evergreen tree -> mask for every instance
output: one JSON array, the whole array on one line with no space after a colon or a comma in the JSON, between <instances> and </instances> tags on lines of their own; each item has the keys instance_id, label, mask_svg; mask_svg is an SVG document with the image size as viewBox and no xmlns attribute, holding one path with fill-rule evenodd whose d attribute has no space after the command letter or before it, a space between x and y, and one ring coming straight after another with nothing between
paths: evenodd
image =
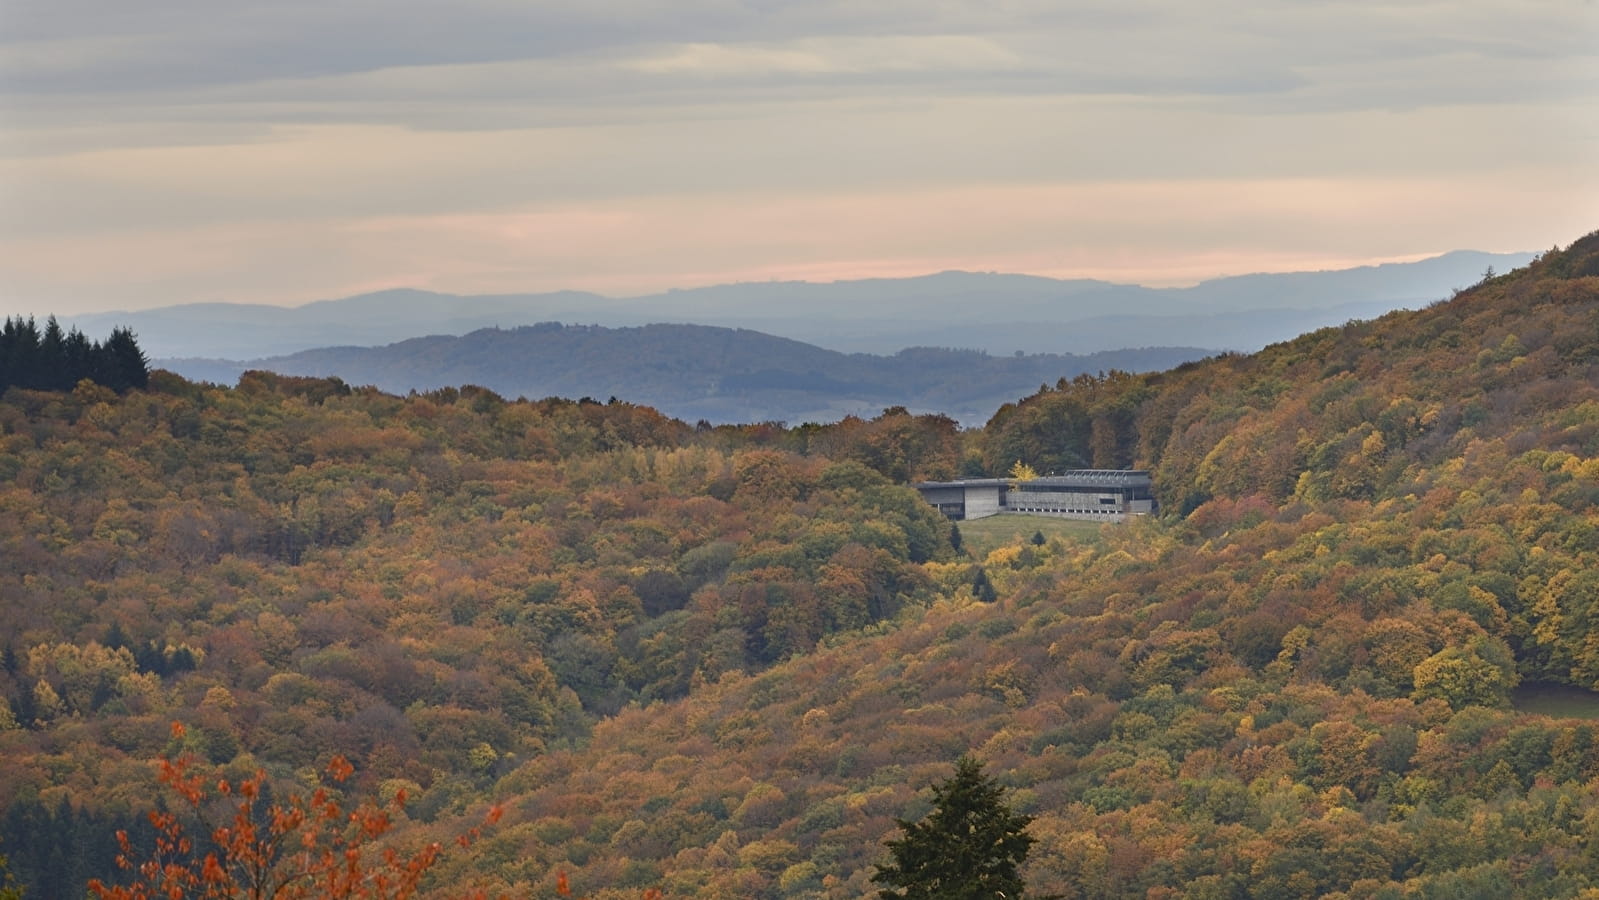
<instances>
[{"instance_id":1,"label":"evergreen tree","mask_svg":"<svg viewBox=\"0 0 1599 900\"><path fill-rule=\"evenodd\" d=\"M883 900L1022 900L1025 887L1017 869L1024 863L1034 839L1025 832L1032 817L1013 813L1003 798L1003 789L982 772L982 763L968 754L957 761L954 777L933 787L935 809L919 823L896 819L905 836L887 843L893 861L879 866L871 881L887 886L878 893Z\"/></svg>"},{"instance_id":2,"label":"evergreen tree","mask_svg":"<svg viewBox=\"0 0 1599 900\"><path fill-rule=\"evenodd\" d=\"M140 672L152 673L163 677L171 673L167 657L162 648L157 642L152 640L140 645L134 649L135 665Z\"/></svg>"},{"instance_id":3,"label":"evergreen tree","mask_svg":"<svg viewBox=\"0 0 1599 900\"><path fill-rule=\"evenodd\" d=\"M1035 546L1042 546L1048 541L1040 529L1035 531L1035 533L1031 538L1031 543Z\"/></svg>"},{"instance_id":4,"label":"evergreen tree","mask_svg":"<svg viewBox=\"0 0 1599 900\"><path fill-rule=\"evenodd\" d=\"M56 318L52 315L47 320L39 344L37 386L47 390L69 390L76 382L69 380L70 374L66 365L66 335Z\"/></svg>"},{"instance_id":5,"label":"evergreen tree","mask_svg":"<svg viewBox=\"0 0 1599 900\"><path fill-rule=\"evenodd\" d=\"M75 387L81 380L92 377L93 369L94 346L75 326L67 333L63 346L63 356L67 377L63 380L69 389Z\"/></svg>"},{"instance_id":6,"label":"evergreen tree","mask_svg":"<svg viewBox=\"0 0 1599 900\"><path fill-rule=\"evenodd\" d=\"M12 704L13 710L13 716L19 726L25 729L33 729L37 727L37 718L38 714L32 690L24 687L17 691Z\"/></svg>"},{"instance_id":7,"label":"evergreen tree","mask_svg":"<svg viewBox=\"0 0 1599 900\"><path fill-rule=\"evenodd\" d=\"M65 332L53 315L47 321L42 332L33 319L7 318L0 327L0 393L13 386L33 390L72 390L84 377L120 393L149 385L149 364L132 331L126 328L115 329L104 344L90 342L75 328Z\"/></svg>"},{"instance_id":8,"label":"evergreen tree","mask_svg":"<svg viewBox=\"0 0 1599 900\"><path fill-rule=\"evenodd\" d=\"M963 538L958 525L952 523L949 538L949 543L956 554L961 554L964 552L963 545Z\"/></svg>"},{"instance_id":9,"label":"evergreen tree","mask_svg":"<svg viewBox=\"0 0 1599 900\"><path fill-rule=\"evenodd\" d=\"M143 388L147 386L149 374L148 362L132 331L126 328L116 328L101 349L99 371L95 378L97 382L119 393L132 388Z\"/></svg>"},{"instance_id":10,"label":"evergreen tree","mask_svg":"<svg viewBox=\"0 0 1599 900\"><path fill-rule=\"evenodd\" d=\"M38 387L38 364L40 337L36 323L30 318L25 320L20 317L7 318L0 332L0 390L13 386L28 388Z\"/></svg>"},{"instance_id":11,"label":"evergreen tree","mask_svg":"<svg viewBox=\"0 0 1599 900\"><path fill-rule=\"evenodd\" d=\"M169 671L174 672L193 671L197 666L197 661L191 649L185 645L180 645L170 655L168 665Z\"/></svg>"},{"instance_id":12,"label":"evergreen tree","mask_svg":"<svg viewBox=\"0 0 1599 900\"><path fill-rule=\"evenodd\" d=\"M106 648L114 650L132 646L120 621L113 621L102 643Z\"/></svg>"},{"instance_id":13,"label":"evergreen tree","mask_svg":"<svg viewBox=\"0 0 1599 900\"><path fill-rule=\"evenodd\" d=\"M998 600L997 592L991 583L982 567L978 567L972 583L973 596L980 601L987 603L992 603Z\"/></svg>"}]
</instances>

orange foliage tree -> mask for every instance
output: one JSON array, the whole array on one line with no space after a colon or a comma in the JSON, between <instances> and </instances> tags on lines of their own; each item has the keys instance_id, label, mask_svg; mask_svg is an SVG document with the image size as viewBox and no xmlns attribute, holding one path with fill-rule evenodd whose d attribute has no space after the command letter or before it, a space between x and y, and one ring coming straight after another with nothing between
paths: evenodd
<instances>
[{"instance_id":1,"label":"orange foliage tree","mask_svg":"<svg viewBox=\"0 0 1599 900\"><path fill-rule=\"evenodd\" d=\"M96 900L143 900L199 898L211 900L299 900L303 898L359 898L363 900L400 900L418 895L423 877L444 849L435 841L409 853L384 842L405 799L402 791L383 806L368 799L349 809L328 788L319 787L308 796L296 794L263 810L264 771L235 783L196 771L196 760L190 753L160 760L160 781L175 792L198 816L219 800L232 811L210 833L210 846L202 849L186 831L179 812L155 810L148 814L156 833L155 847L141 860L125 832L118 832L118 865L133 876L129 885L107 885L95 878L87 887ZM334 784L346 781L355 770L342 756L335 756L324 770ZM464 848L480 835L481 825L456 838ZM490 810L485 824L492 824L501 814L497 807ZM172 724L174 738L185 736L181 722Z\"/></svg>"}]
</instances>

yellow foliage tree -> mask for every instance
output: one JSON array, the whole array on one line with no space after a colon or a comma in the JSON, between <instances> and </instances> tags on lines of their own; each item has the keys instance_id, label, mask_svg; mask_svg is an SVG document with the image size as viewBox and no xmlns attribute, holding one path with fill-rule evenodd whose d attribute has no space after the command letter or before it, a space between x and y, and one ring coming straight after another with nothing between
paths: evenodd
<instances>
[{"instance_id":1,"label":"yellow foliage tree","mask_svg":"<svg viewBox=\"0 0 1599 900\"><path fill-rule=\"evenodd\" d=\"M1030 465L1018 459L1010 469L1010 475L1014 482L1019 483L1034 480L1040 477L1038 472Z\"/></svg>"}]
</instances>

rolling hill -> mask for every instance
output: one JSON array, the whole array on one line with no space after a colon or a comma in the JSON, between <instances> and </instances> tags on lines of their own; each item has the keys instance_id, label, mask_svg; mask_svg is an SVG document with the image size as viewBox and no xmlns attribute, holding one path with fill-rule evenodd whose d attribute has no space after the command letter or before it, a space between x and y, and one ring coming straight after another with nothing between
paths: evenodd
<instances>
[{"instance_id":1,"label":"rolling hill","mask_svg":"<svg viewBox=\"0 0 1599 900\"><path fill-rule=\"evenodd\" d=\"M628 402L512 401L472 388L398 397L329 380L254 373L230 389L163 375L124 397L13 391L0 400L0 634L9 635L0 682L10 720L0 730L4 841L19 871L37 879L84 828L130 821L154 793L149 757L185 751L224 774L262 769L289 791L335 751L356 763L355 792L411 797L393 839L412 845L458 834L495 802L505 815L483 839L439 863L434 884L546 896L562 873L584 897L865 897L884 839L928 809L927 787L967 751L986 759L1038 840L1025 872L1031 892L1088 898L1584 897L1599 889L1599 698L1599 319L1599 232L1441 302L1151 374L1080 375L1005 405L977 432L898 410L828 426L689 426ZM901 482L956 468L997 474L1017 458L1038 466L1139 466L1154 471L1163 516L960 556L951 533ZM1523 710L1519 698L1559 688L1563 715ZM979 571L998 593L993 604L972 597Z\"/></svg>"},{"instance_id":2,"label":"rolling hill","mask_svg":"<svg viewBox=\"0 0 1599 900\"><path fill-rule=\"evenodd\" d=\"M972 562L928 566L952 600L748 677L725 678L678 703L628 711L598 727L590 745L533 760L498 784L524 834L510 854L534 863L501 867L506 884L542 884L547 871L570 868L596 887L657 882L684 896L861 896L895 818L926 809L925 787L965 751L989 759L1035 822L1031 888L1072 897L1363 897L1578 896L1599 886L1599 867L1587 853L1599 756L1599 694L1565 707L1570 718L1518 712L1511 700L1557 685L1599 690L1591 632L1599 540L1599 233L1512 274L1490 280L1444 304L1308 334L1251 356L1231 355L1152 375L1078 379L1001 409L981 434L990 467L1018 457L1044 465L1135 465L1153 468L1169 518L1103 529L1098 538L1006 546ZM996 606L972 602L969 578L979 564L1000 591Z\"/></svg>"},{"instance_id":3,"label":"rolling hill","mask_svg":"<svg viewBox=\"0 0 1599 900\"><path fill-rule=\"evenodd\" d=\"M946 414L967 424L980 424L997 406L1040 384L1111 369L1138 371L1166 368L1207 354L1194 347L1157 347L1086 354L993 357L981 352L915 347L890 356L845 354L753 331L690 325L655 325L618 329L548 323L511 329L484 329L461 337L431 336L375 348L335 347L242 363L207 360L158 360L158 364L191 378L229 383L252 367L293 375L339 378L398 394L473 383L507 396L622 397L692 422L834 421L848 415L871 416L892 405Z\"/></svg>"}]
</instances>

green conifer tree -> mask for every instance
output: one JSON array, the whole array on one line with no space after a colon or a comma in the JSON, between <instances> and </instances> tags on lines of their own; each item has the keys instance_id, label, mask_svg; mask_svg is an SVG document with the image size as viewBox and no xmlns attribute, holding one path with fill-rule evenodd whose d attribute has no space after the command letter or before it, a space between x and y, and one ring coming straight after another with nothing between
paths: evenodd
<instances>
[{"instance_id":1,"label":"green conifer tree","mask_svg":"<svg viewBox=\"0 0 1599 900\"><path fill-rule=\"evenodd\" d=\"M95 381L120 393L132 388L147 388L149 377L148 361L130 329L116 328L101 349L99 357L100 366Z\"/></svg>"},{"instance_id":2,"label":"green conifer tree","mask_svg":"<svg viewBox=\"0 0 1599 900\"><path fill-rule=\"evenodd\" d=\"M886 844L893 860L878 867L871 881L885 886L878 895L885 900L1023 900L1025 886L1017 869L1024 863L1034 839L1025 832L1031 817L1014 813L1003 799L1003 788L982 772L982 763L968 754L957 761L954 777L933 787L935 809L919 822L896 820L905 835Z\"/></svg>"},{"instance_id":3,"label":"green conifer tree","mask_svg":"<svg viewBox=\"0 0 1599 900\"><path fill-rule=\"evenodd\" d=\"M972 583L973 596L980 601L990 603L996 602L998 598L997 592L991 583L982 567L978 567Z\"/></svg>"}]
</instances>

